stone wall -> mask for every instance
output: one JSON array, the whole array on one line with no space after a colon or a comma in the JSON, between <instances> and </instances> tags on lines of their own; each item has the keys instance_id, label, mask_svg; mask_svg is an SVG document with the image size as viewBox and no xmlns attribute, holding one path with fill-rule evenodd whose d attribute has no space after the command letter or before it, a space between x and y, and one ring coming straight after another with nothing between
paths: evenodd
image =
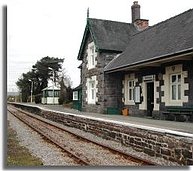
<instances>
[{"instance_id":1,"label":"stone wall","mask_svg":"<svg viewBox=\"0 0 193 171\"><path fill-rule=\"evenodd\" d=\"M41 116L47 119L60 123L64 125L80 129L91 133L104 138L113 140L121 143L126 146L132 147L136 150L147 154L154 157L158 157L174 162L176 162L181 165L193 165L193 137L183 136L177 133L166 131L153 129L144 128L139 125L137 126L128 125L124 125L118 124L112 121L102 121L95 119L88 118L84 118L80 116L71 114L64 114L64 113L41 110L37 107L28 107L24 105L17 105L15 106L26 110L30 110L31 113L34 110L36 114Z\"/></svg>"},{"instance_id":2,"label":"stone wall","mask_svg":"<svg viewBox=\"0 0 193 171\"><path fill-rule=\"evenodd\" d=\"M191 106L189 105L193 106L193 58L192 61L188 61L184 62L183 69L183 70L188 71L188 77L185 81L185 83L188 83L189 85L189 90L187 91L185 91L185 95L188 95L189 99L188 103L184 104L186 106Z\"/></svg>"},{"instance_id":3,"label":"stone wall","mask_svg":"<svg viewBox=\"0 0 193 171\"><path fill-rule=\"evenodd\" d=\"M111 74L105 74L105 84L104 88L105 94L104 98L105 102L105 108L111 107L112 108L118 108L120 111L123 107L122 96L122 83L123 75L120 73L113 73Z\"/></svg>"},{"instance_id":4,"label":"stone wall","mask_svg":"<svg viewBox=\"0 0 193 171\"><path fill-rule=\"evenodd\" d=\"M96 58L97 64L95 68L91 69L88 70L87 66L88 62L87 57L87 50L88 44L92 42L93 41L90 35L89 35L85 44L84 53L83 51L82 68L81 74L82 86L82 110L88 112L105 113L106 111L106 103L108 96L106 96L105 88L106 89L111 88L105 82L107 78L105 78L104 71L104 67L118 54L116 53L107 51L103 52L97 51L97 56ZM87 78L91 78L92 76L96 76L97 83L97 91L96 96L98 100L97 100L96 104L88 104L87 99L87 85L86 87L87 82Z\"/></svg>"},{"instance_id":5,"label":"stone wall","mask_svg":"<svg viewBox=\"0 0 193 171\"><path fill-rule=\"evenodd\" d=\"M171 66L175 65L182 64L183 68L183 71L187 71L188 76L187 78L185 77L184 83L188 83L189 87L189 89L187 90L185 90L185 96L188 96L188 102L184 102L183 105L184 106L193 106L193 69L192 71L193 65L193 60L189 61L178 61L161 65L160 67L156 67L152 68L151 67L142 69L140 71L136 72L135 73L135 78L139 79L137 80L139 81L135 84L139 85L142 84L142 80L143 76L148 75L154 75L156 76L155 80L158 84L158 85L155 90L158 95L158 96L154 102L156 101L156 105L160 106L159 107L158 110L154 110L152 113L152 117L158 119L163 119L162 112L166 111L166 106L165 102L162 101L162 97L164 96L164 92L162 89L162 88L164 85L163 75L165 75L165 68ZM123 106L129 109L129 114L133 116L142 116L142 117L147 115L146 109L144 110L140 109L139 105L137 104L133 105L125 105ZM144 96L142 96L142 103L145 101ZM128 73L126 72L125 74L128 74L129 72ZM154 81L154 85L155 87L155 83ZM154 95L155 97L155 93L154 91ZM146 105L146 104L147 103L143 104Z\"/></svg>"}]
</instances>

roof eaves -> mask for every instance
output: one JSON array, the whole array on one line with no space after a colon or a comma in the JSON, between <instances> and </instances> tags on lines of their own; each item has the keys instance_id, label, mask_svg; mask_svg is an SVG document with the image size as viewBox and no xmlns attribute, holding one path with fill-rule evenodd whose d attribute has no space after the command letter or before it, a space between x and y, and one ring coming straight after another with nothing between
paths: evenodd
<instances>
[{"instance_id":1,"label":"roof eaves","mask_svg":"<svg viewBox=\"0 0 193 171\"><path fill-rule=\"evenodd\" d=\"M89 29L87 25L86 24L85 30L83 36L83 37L80 48L77 59L80 60L82 60L81 56L85 43L87 34Z\"/></svg>"},{"instance_id":2,"label":"roof eaves","mask_svg":"<svg viewBox=\"0 0 193 171\"><path fill-rule=\"evenodd\" d=\"M154 61L166 58L169 58L175 55L180 55L184 53L193 53L193 47L183 50L172 53L170 53L158 56L159 57L154 57L146 60L142 60L134 63L124 65L113 68L108 69L108 67L107 69L108 65L105 67L104 72L108 73L109 71L109 73L112 72L116 72L118 70L123 69L127 67L127 68L133 66L145 63Z\"/></svg>"}]
</instances>

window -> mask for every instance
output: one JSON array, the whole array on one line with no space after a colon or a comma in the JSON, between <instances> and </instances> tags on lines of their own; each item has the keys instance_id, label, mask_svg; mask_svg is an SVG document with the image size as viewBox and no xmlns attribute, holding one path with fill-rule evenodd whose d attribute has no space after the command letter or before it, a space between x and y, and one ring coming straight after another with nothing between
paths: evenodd
<instances>
[{"instance_id":1,"label":"window","mask_svg":"<svg viewBox=\"0 0 193 171\"><path fill-rule=\"evenodd\" d=\"M54 97L59 97L59 91L54 91Z\"/></svg>"},{"instance_id":2,"label":"window","mask_svg":"<svg viewBox=\"0 0 193 171\"><path fill-rule=\"evenodd\" d=\"M73 91L73 100L78 100L78 91Z\"/></svg>"},{"instance_id":3,"label":"window","mask_svg":"<svg viewBox=\"0 0 193 171\"><path fill-rule=\"evenodd\" d=\"M94 66L95 64L94 51L94 46L92 46L91 48L90 46L91 56L91 66Z\"/></svg>"},{"instance_id":4,"label":"window","mask_svg":"<svg viewBox=\"0 0 193 171\"><path fill-rule=\"evenodd\" d=\"M88 101L90 104L94 104L95 103L96 93L96 87L95 89L96 85L95 87L95 81L90 81L89 84L89 89L88 93L89 93L88 97Z\"/></svg>"},{"instance_id":5,"label":"window","mask_svg":"<svg viewBox=\"0 0 193 171\"><path fill-rule=\"evenodd\" d=\"M95 60L96 57L94 56L96 56L94 43L93 42L89 44L88 47L88 69L91 69L95 67L96 63L96 58Z\"/></svg>"},{"instance_id":6,"label":"window","mask_svg":"<svg viewBox=\"0 0 193 171\"><path fill-rule=\"evenodd\" d=\"M50 91L46 91L46 97L53 97L53 90L48 90ZM54 97L59 97L59 91L54 90Z\"/></svg>"},{"instance_id":7,"label":"window","mask_svg":"<svg viewBox=\"0 0 193 171\"><path fill-rule=\"evenodd\" d=\"M170 75L170 94L171 100L181 100L181 74L174 74Z\"/></svg>"},{"instance_id":8,"label":"window","mask_svg":"<svg viewBox=\"0 0 193 171\"><path fill-rule=\"evenodd\" d=\"M134 99L134 81L133 80L129 80L128 83L128 101L133 101Z\"/></svg>"},{"instance_id":9,"label":"window","mask_svg":"<svg viewBox=\"0 0 193 171\"><path fill-rule=\"evenodd\" d=\"M53 91L51 90L49 91L47 91L47 97L53 97Z\"/></svg>"}]
</instances>

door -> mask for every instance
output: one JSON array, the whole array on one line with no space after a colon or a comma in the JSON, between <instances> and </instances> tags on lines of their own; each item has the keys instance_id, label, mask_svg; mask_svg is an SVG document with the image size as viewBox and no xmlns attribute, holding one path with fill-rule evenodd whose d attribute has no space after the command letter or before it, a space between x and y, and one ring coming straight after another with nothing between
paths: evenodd
<instances>
[{"instance_id":1,"label":"door","mask_svg":"<svg viewBox=\"0 0 193 171\"><path fill-rule=\"evenodd\" d=\"M148 83L147 84L147 116L152 116L152 112L154 107L154 83L152 82Z\"/></svg>"}]
</instances>

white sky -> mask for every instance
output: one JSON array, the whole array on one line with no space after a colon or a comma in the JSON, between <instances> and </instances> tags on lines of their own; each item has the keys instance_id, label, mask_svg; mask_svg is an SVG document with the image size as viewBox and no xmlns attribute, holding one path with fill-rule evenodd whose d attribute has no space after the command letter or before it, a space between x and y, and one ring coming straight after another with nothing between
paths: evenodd
<instances>
[{"instance_id":1,"label":"white sky","mask_svg":"<svg viewBox=\"0 0 193 171\"><path fill-rule=\"evenodd\" d=\"M7 31L8 35L7 42L8 40L7 73L7 86L8 91L16 91L17 89L15 83L22 74L28 72L35 63L43 57L47 56L54 57L65 58L63 66L66 68L68 74L71 78L74 87L78 86L80 81L80 72L78 68L81 62L77 60L77 57L82 39L86 23L87 8L89 7L90 11L90 17L94 18L112 20L126 22L131 22L131 5L133 4L133 0L60 0L4 0L2 4L7 4ZM193 0L137 0L141 6L141 18L149 20L150 25L153 25L157 23L179 14L193 7Z\"/></svg>"}]
</instances>

